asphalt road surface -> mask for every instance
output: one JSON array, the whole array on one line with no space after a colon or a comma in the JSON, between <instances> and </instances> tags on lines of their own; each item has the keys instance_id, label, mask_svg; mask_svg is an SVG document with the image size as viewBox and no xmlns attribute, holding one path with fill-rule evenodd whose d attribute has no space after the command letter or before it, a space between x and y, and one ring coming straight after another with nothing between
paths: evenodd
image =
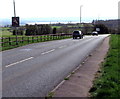
<instances>
[{"instance_id":1,"label":"asphalt road surface","mask_svg":"<svg viewBox=\"0 0 120 99\"><path fill-rule=\"evenodd\" d=\"M43 97L45 96L56 86L72 71L84 60L86 56L90 54L96 47L100 45L100 43L109 35L101 35L97 36L86 36L82 39L68 39L52 41L40 43L32 44L25 46L6 51L3 51L2 56L2 88L3 86L2 93L3 97Z\"/></svg>"}]
</instances>

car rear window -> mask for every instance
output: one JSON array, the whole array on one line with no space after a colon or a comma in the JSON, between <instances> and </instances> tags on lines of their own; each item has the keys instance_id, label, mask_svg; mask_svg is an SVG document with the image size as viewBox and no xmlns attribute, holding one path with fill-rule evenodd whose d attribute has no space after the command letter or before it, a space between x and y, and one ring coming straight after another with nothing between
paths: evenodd
<instances>
[{"instance_id":1,"label":"car rear window","mask_svg":"<svg viewBox=\"0 0 120 99\"><path fill-rule=\"evenodd\" d=\"M79 31L75 31L72 33L79 33Z\"/></svg>"},{"instance_id":2,"label":"car rear window","mask_svg":"<svg viewBox=\"0 0 120 99\"><path fill-rule=\"evenodd\" d=\"M79 34L79 31L74 31L73 34Z\"/></svg>"}]
</instances>

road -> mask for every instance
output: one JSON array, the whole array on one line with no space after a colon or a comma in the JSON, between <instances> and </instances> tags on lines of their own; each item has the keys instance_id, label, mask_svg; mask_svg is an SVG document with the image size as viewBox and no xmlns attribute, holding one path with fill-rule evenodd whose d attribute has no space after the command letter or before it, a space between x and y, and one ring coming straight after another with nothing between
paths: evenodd
<instances>
[{"instance_id":1,"label":"road","mask_svg":"<svg viewBox=\"0 0 120 99\"><path fill-rule=\"evenodd\" d=\"M88 55L102 42L107 35L101 35L99 36L86 36L82 39L78 39L72 40L74 39L68 39L52 41L27 45L22 47L17 48L6 51L3 51L2 56L2 77L3 97L43 97L45 96L56 86L72 71L78 66L80 65L80 64L85 58Z\"/></svg>"}]
</instances>

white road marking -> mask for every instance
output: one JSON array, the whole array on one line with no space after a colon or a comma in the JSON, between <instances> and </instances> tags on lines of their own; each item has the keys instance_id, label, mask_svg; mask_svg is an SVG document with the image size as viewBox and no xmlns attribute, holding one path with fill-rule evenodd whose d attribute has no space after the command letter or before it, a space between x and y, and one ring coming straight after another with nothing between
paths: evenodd
<instances>
[{"instance_id":1,"label":"white road marking","mask_svg":"<svg viewBox=\"0 0 120 99\"><path fill-rule=\"evenodd\" d=\"M64 80L56 86L51 92L55 92L66 80ZM70 73L74 73L73 72L75 73L81 66L82 65L79 66L74 70ZM71 78L69 77L73 74L69 74L66 78Z\"/></svg>"},{"instance_id":2,"label":"white road marking","mask_svg":"<svg viewBox=\"0 0 120 99\"><path fill-rule=\"evenodd\" d=\"M5 66L5 67L9 67L15 65L19 63L22 63L23 62L31 59L35 57L31 57L26 59L25 59L11 64Z\"/></svg>"},{"instance_id":3,"label":"white road marking","mask_svg":"<svg viewBox=\"0 0 120 99\"><path fill-rule=\"evenodd\" d=\"M66 81L64 80L54 88L51 92L54 92Z\"/></svg>"},{"instance_id":4,"label":"white road marking","mask_svg":"<svg viewBox=\"0 0 120 99\"><path fill-rule=\"evenodd\" d=\"M58 47L60 48L63 48L68 46L66 45L62 46Z\"/></svg>"},{"instance_id":5,"label":"white road marking","mask_svg":"<svg viewBox=\"0 0 120 99\"><path fill-rule=\"evenodd\" d=\"M28 48L26 49L20 49L20 51L29 51L33 50Z\"/></svg>"},{"instance_id":6,"label":"white road marking","mask_svg":"<svg viewBox=\"0 0 120 99\"><path fill-rule=\"evenodd\" d=\"M53 50L50 50L46 52L41 53L42 55L47 54L51 52L55 51L55 49L51 49Z\"/></svg>"}]
</instances>

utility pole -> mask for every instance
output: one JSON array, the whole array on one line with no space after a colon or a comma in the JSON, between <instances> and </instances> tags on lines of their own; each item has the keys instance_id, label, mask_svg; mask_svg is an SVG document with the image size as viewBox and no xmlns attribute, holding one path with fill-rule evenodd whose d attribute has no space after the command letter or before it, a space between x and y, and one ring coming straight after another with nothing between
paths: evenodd
<instances>
[{"instance_id":1,"label":"utility pole","mask_svg":"<svg viewBox=\"0 0 120 99\"><path fill-rule=\"evenodd\" d=\"M81 10L83 6L82 4L80 7L80 28L81 26L81 22L82 16L81 18L82 10Z\"/></svg>"}]
</instances>

